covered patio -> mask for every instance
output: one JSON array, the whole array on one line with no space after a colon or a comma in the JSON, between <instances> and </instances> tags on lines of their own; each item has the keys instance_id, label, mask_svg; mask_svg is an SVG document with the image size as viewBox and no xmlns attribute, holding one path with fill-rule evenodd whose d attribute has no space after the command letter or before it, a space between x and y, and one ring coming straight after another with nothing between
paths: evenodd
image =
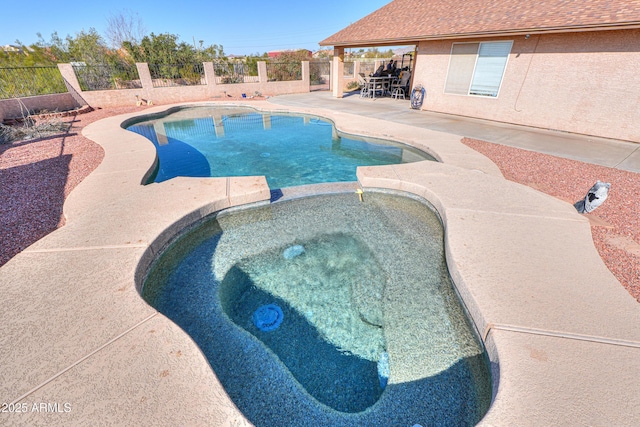
<instances>
[{"instance_id":1,"label":"covered patio","mask_svg":"<svg viewBox=\"0 0 640 427\"><path fill-rule=\"evenodd\" d=\"M411 45L412 51L402 56L402 62L399 63L397 71L392 76L391 73L373 77L380 79L377 86L375 81L368 80L373 76L368 76L364 72L365 85L363 89L368 93L363 96L375 99L376 87L382 92L382 96L386 95L390 97L394 94L392 85L399 85L401 81L401 70L409 71L411 78L406 82L401 82L408 87L402 93L402 99L409 99L410 93L410 89L413 85L413 71L415 68L416 46ZM334 55L331 64L331 83L330 88L332 93L335 98L342 98L345 94L346 81L345 76L345 64L346 60L345 53L348 49L397 46L398 45L354 45L338 46L334 47ZM386 68L387 63L381 62L379 66ZM359 70L355 68L354 73L357 77ZM405 57L408 57L405 64ZM400 96L395 96L396 100Z\"/></svg>"}]
</instances>

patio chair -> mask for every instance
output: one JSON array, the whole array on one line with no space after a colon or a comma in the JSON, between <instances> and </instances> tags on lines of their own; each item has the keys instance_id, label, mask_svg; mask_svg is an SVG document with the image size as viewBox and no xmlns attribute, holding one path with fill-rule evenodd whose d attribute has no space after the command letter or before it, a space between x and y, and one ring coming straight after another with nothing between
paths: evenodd
<instances>
[{"instance_id":1,"label":"patio chair","mask_svg":"<svg viewBox=\"0 0 640 427\"><path fill-rule=\"evenodd\" d=\"M401 96L405 100L405 95L408 89L409 80L412 74L408 71L402 71L400 75L400 79L397 83L393 83L391 86L392 94L392 98L398 99Z\"/></svg>"},{"instance_id":2,"label":"patio chair","mask_svg":"<svg viewBox=\"0 0 640 427\"><path fill-rule=\"evenodd\" d=\"M357 76L358 83L360 87L360 94L361 98L369 97L369 83L366 78L364 74L365 73L359 73Z\"/></svg>"}]
</instances>

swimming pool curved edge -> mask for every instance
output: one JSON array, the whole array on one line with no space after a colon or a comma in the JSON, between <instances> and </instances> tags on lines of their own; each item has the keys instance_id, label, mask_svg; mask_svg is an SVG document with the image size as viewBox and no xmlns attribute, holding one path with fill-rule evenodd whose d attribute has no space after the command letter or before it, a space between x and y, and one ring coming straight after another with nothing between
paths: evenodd
<instances>
[{"instance_id":1,"label":"swimming pool curved edge","mask_svg":"<svg viewBox=\"0 0 640 427\"><path fill-rule=\"evenodd\" d=\"M236 253L245 257L258 252L264 257L265 252L229 242L233 233L234 215L224 212L207 220L202 228L184 233L187 238L179 240L160 256L159 262L153 266L150 280L146 280L143 294L145 300L178 323L197 341L207 355L214 370L230 394L251 420L259 425L304 425L303 419L313 419L321 425L383 425L385 419L395 425L403 425L418 422L422 424L439 423L448 420L458 425L474 425L488 408L491 387L487 377L486 353L476 346L480 339L470 340L474 332L466 326L459 330L463 334L454 333L446 339L442 336L449 325L470 325L470 319L459 321L464 318L456 302L445 311L452 317L445 316L437 321L432 317L440 309L428 305L433 301L458 301L448 280L443 278L447 273L443 263L433 261L427 254L433 249L432 242L440 242L439 259L443 256L441 224L426 200L412 195L395 191L367 191L363 202L352 192L342 194L279 202L268 208L247 210L236 217L243 228L249 223L256 223L256 245L265 244L272 249L291 238L292 234L280 234L271 230L292 230L299 242L304 244L308 253L335 256L334 247L326 253L328 242L333 240L326 234L308 241L312 217L326 229L327 225L342 243L348 242L349 253L357 253L347 270L354 270L367 277L367 284L375 277L387 277L389 287L384 290L385 319L389 322L389 330L384 333L385 340L392 343L388 355L395 363L390 390L386 390L383 397L367 391L365 376L370 382L370 362L352 355L336 354L332 344L319 340L314 333L300 335L284 348L268 345L275 353L268 351L266 356L247 334L256 334L252 327L246 327L244 314L236 313L229 300L237 300L244 308L252 298L244 291L240 297L236 285L267 303L275 296L262 294L253 287L248 291L246 276L239 262L227 272L217 271L218 280L202 282L198 278L211 276L199 269L207 269L209 256L198 255L198 262L183 264L176 271L188 271L187 275L174 282L178 286L169 291L163 286L166 273L175 271L169 266L183 255L186 248L191 248L190 239L200 242L211 233L217 238L207 238L206 251L212 248L211 243L215 241L215 253L222 251L217 263L230 263ZM324 284L332 282L331 278L340 275L340 284L351 281L335 267L330 275L315 269L319 264L308 255L307 270L313 279L305 283L311 287L324 283L312 293L314 302L308 301L316 312ZM412 235L413 251L419 251L422 262L411 261L405 256L399 256L400 248L406 248L407 227L410 222L429 242L426 247L419 244L420 239ZM387 249L376 256L371 251L380 251L380 241L390 237L384 233L392 228L395 239L406 243L398 245L399 251ZM288 408L285 412L288 420L297 420L287 423L270 411L261 411L255 406L254 401L269 401L269 407ZM296 310L291 311L286 297L280 303L291 317L280 338L296 334L292 329L297 322ZM302 348L312 348L313 361L306 358L304 373L297 369L300 365L297 355L302 354ZM364 227L352 237L345 237L353 229L343 225L339 232L334 227L340 223L354 224L361 222ZM336 375L334 366L322 365L322 354L340 365L344 375ZM378 270L377 264L369 262L374 258L391 260L388 269ZM325 368L311 379L306 373L317 363ZM284 219L282 211L286 206L297 206L292 210L297 213ZM469 339L465 344L446 345L457 336ZM342 343L360 355L367 353L366 347L349 347L348 341ZM286 397L276 391L264 394L259 391L272 388L287 390ZM455 360L455 364L445 356L463 352L465 356ZM281 262L281 247L269 264ZM341 339L328 329L320 336ZM364 374L363 378L348 377L347 373L356 374L354 368ZM295 222L308 224L304 232L294 226ZM338 264L348 262L344 252L340 252ZM407 268L420 272L419 278L402 270ZM214 336L219 343L227 343L224 350L209 339ZM344 381L336 386L330 372ZM312 319L304 331L316 330ZM251 355L237 350L253 347ZM285 270L296 269L285 260L286 266L281 265ZM358 330L371 339L371 330ZM178 297L182 290L189 293L187 298ZM441 331L436 337L429 335L434 329ZM295 282L296 278L290 277L281 283ZM230 326L234 324L245 332L240 333ZM438 286L433 287L435 276L439 277ZM350 313L349 305L338 305ZM308 388L309 381L315 384L313 391ZM376 209L385 205L384 214ZM300 205L308 206L304 212L300 211ZM262 229L265 233L261 239L257 237ZM207 307L203 311L190 307ZM165 298L172 294L170 304ZM238 375L246 370L252 374ZM239 367L233 364L242 359ZM337 389L340 393L326 393ZM427 341L432 343L428 346L422 345ZM353 328L357 325L347 321ZM260 370L263 365L271 367ZM413 309L415 314L407 316ZM258 381L257 376L266 378ZM405 298L408 293L414 297ZM427 327L430 318L433 323ZM375 388L379 381L375 378Z\"/></svg>"},{"instance_id":2,"label":"swimming pool curved edge","mask_svg":"<svg viewBox=\"0 0 640 427\"><path fill-rule=\"evenodd\" d=\"M136 277L152 246L171 234L177 221L185 226L200 215L260 199L260 180L178 179L164 185L140 186L140 179L152 163L155 149L143 138L119 128L121 122L139 112L97 121L83 130L83 134L102 146L106 155L101 165L71 193L64 206L67 225L37 242L2 267L0 279L5 297L5 335L14 345L2 347L1 389L7 400L44 401L48 398L73 403L73 412L47 415L47 425L85 424L96 417L110 424L203 425L249 425L230 400L193 341L176 326L144 303L135 289ZM339 128L428 144L443 162L363 171L358 174L363 187L399 187L408 192L429 192L433 204L441 208L447 241L447 259L454 281L485 339L496 377L501 378L490 410L479 425L525 425L592 424L596 419L619 425L640 424L640 411L620 407L620 402L635 402L640 394L640 385L630 373L640 371L640 338L638 306L605 267L593 245L588 222L571 205L502 179L493 163L459 143L461 137L319 108L298 110L333 118ZM30 425L42 422L41 413L21 414L18 422ZM27 336L21 326L27 318L37 327ZM23 283L31 283L31 292L25 292ZM259 108L275 109L264 101ZM163 105L144 112L167 109Z\"/></svg>"},{"instance_id":3,"label":"swimming pool curved edge","mask_svg":"<svg viewBox=\"0 0 640 427\"><path fill-rule=\"evenodd\" d=\"M406 145L424 152L438 161L467 169L476 170L495 176L502 176L498 167L486 157L460 142L461 136L374 119L325 109L311 108L285 108L262 100L245 103L207 102L189 103L182 103L166 106L157 106L145 109L143 113L131 113L100 120L108 128L118 127L118 139L126 145L121 145L119 151L126 151L133 155L126 160L138 167L146 165L139 182L144 185L150 182L158 166L157 152L152 142L140 135L126 130L126 127L141 121L162 117L186 108L219 106L241 108L251 108L261 113L308 115L315 116L328 121L334 125L337 132L348 137L382 139ZM96 131L97 126L90 125L82 131L85 136L97 141L104 140ZM128 143L136 147L127 150Z\"/></svg>"},{"instance_id":4,"label":"swimming pool curved edge","mask_svg":"<svg viewBox=\"0 0 640 427\"><path fill-rule=\"evenodd\" d=\"M236 106L196 104L170 108L162 112L144 115L129 119L121 124L124 129L143 135L152 141L157 150L156 161L146 175L143 183L162 182L177 176L197 177L246 176L265 174L272 189L329 182L355 182L355 165L392 164L427 160L438 161L430 152L392 139L349 134L338 129L333 121L317 115L278 111L268 111L250 106ZM263 116L260 125L261 133L257 133L256 116ZM229 136L225 130L225 123L231 127ZM315 123L325 126L308 126Z\"/></svg>"}]
</instances>

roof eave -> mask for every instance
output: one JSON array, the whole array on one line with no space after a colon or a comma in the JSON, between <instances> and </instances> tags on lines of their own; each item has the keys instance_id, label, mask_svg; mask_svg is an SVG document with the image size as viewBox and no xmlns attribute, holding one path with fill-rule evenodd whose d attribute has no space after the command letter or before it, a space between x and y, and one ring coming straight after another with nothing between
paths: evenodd
<instances>
[{"instance_id":1,"label":"roof eave","mask_svg":"<svg viewBox=\"0 0 640 427\"><path fill-rule=\"evenodd\" d=\"M347 47L347 46L360 47L384 45L399 45L416 44L421 41L429 41L453 39L461 39L483 37L501 37L525 35L577 32L591 31L618 30L636 29L640 28L640 22L631 22L622 24L618 23L612 24L604 24L540 28L528 28L514 30L477 32L427 35L421 35L399 38L356 40L340 42L332 42L327 39L318 44L324 46Z\"/></svg>"}]
</instances>

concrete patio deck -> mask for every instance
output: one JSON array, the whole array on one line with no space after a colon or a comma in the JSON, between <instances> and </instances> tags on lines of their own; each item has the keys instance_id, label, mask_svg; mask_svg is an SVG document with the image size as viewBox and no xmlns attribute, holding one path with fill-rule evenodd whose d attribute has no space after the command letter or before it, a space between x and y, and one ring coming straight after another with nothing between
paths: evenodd
<instances>
[{"instance_id":1,"label":"concrete patio deck","mask_svg":"<svg viewBox=\"0 0 640 427\"><path fill-rule=\"evenodd\" d=\"M211 213L244 203L267 203L271 195L264 177L228 178L178 178L158 184L139 185L155 159L155 148L145 138L122 129L119 124L138 113L108 118L88 126L82 133L102 146L106 155L101 165L74 190L63 207L67 224L31 246L0 268L0 286L5 301L0 316L4 329L0 342L0 401L25 412L0 411L0 425L197 425L234 426L251 425L235 407L190 336L144 302L137 291L152 260L176 232ZM446 255L451 276L489 352L495 381L493 405L479 426L597 425L640 426L640 307L606 268L593 245L588 221L569 204L502 178L499 169L485 157L460 143L460 135L399 122L404 113L373 118L327 106L285 106L288 96L266 102L252 102L245 105L267 111L294 111L330 118L341 131L360 135L386 137L422 148L441 161L358 169L358 180L366 192L377 188L398 190L422 196L436 207L445 225ZM165 111L168 106L158 106L144 112ZM627 165L633 150L618 165Z\"/></svg>"},{"instance_id":2,"label":"concrete patio deck","mask_svg":"<svg viewBox=\"0 0 640 427\"><path fill-rule=\"evenodd\" d=\"M271 102L290 107L308 107L321 108L338 111L429 129L548 154L580 161L640 173L640 143L616 140L508 124L491 121L411 109L409 100L398 100L390 98L362 99L356 91L340 99L334 98L330 92L315 92L308 94L285 95L272 98Z\"/></svg>"}]
</instances>

